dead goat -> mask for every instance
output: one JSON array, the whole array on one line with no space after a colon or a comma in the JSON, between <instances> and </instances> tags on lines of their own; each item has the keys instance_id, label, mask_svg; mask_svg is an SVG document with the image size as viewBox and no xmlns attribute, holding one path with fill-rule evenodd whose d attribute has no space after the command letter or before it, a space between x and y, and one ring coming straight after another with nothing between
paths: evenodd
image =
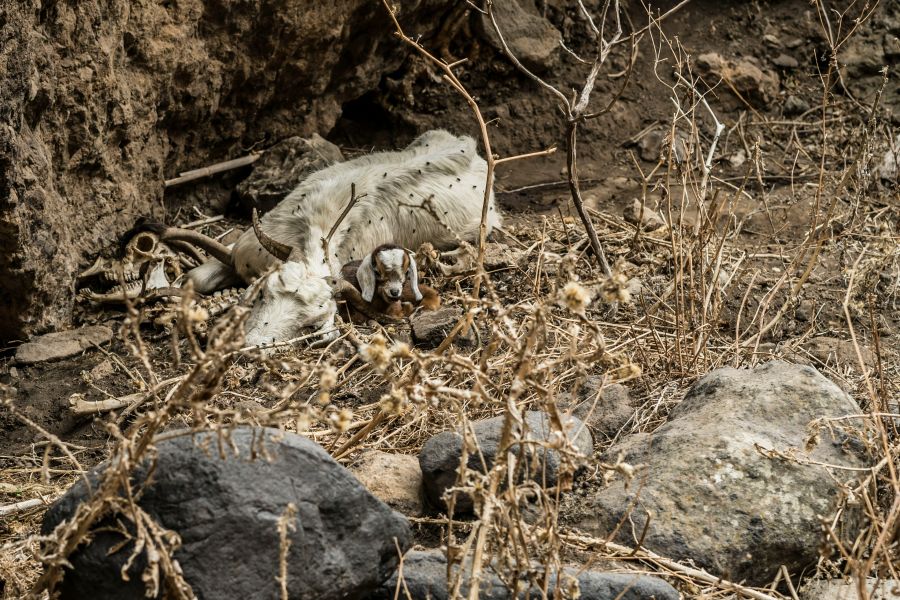
<instances>
[{"instance_id":1,"label":"dead goat","mask_svg":"<svg viewBox=\"0 0 900 600\"><path fill-rule=\"evenodd\" d=\"M486 162L477 154L475 141L469 136L455 136L444 130L432 130L421 135L403 150L370 154L314 172L237 240L231 249L191 231L170 229L161 235L165 239L189 241L203 247L215 258L187 273L196 290L206 294L240 280L247 284L273 269L261 286L247 322L247 343L262 345L294 338L305 328L315 328L324 336L336 336L333 326L337 306L333 296L344 264L362 258L367 250L390 242L412 249L428 242L443 250L457 246L460 240L474 241L478 238L486 177ZM501 223L491 191L489 195L487 231ZM340 223L326 247L325 242L335 223ZM360 197L351 200L351 190L354 185Z\"/></svg>"},{"instance_id":2,"label":"dead goat","mask_svg":"<svg viewBox=\"0 0 900 600\"><path fill-rule=\"evenodd\" d=\"M440 307L440 298L436 289L418 283L418 271L414 254L395 244L385 244L376 248L362 260L353 261L343 266L341 273L342 279L354 287L342 289L341 296L347 303L351 318L356 322L363 322L367 319L373 319L377 321L394 320L409 316L418 306L426 310L435 310Z\"/></svg>"}]
</instances>

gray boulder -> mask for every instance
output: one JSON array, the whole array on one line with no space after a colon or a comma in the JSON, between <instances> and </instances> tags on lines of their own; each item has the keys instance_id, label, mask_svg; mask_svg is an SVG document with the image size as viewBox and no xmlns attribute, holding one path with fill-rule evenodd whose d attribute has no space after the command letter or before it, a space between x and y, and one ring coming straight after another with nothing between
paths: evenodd
<instances>
[{"instance_id":1,"label":"gray boulder","mask_svg":"<svg viewBox=\"0 0 900 600\"><path fill-rule=\"evenodd\" d=\"M197 598L269 599L279 597L278 571L280 542L276 524L290 502L297 506L296 530L289 534L291 543L287 560L288 590L292 599L363 598L389 576L399 563L395 541L405 550L411 541L408 521L368 493L361 484L311 439L272 429L239 428L230 435L239 453L235 456L225 442L223 460L214 434L187 435L160 442L152 483L144 488L139 505L163 526L178 533L183 544L174 554ZM69 557L74 568L65 572L60 598L124 599L145 597L140 575L146 563L143 556L128 570L129 582L122 581L119 572L133 548L131 543L109 554L123 539L121 535L107 530L94 532L92 541ZM42 529L45 534L73 514L86 495L85 485L78 483L47 511ZM144 482L148 473L143 465L134 476L135 482ZM270 460L258 457L262 447ZM90 477L97 482L98 469Z\"/></svg>"},{"instance_id":2,"label":"gray boulder","mask_svg":"<svg viewBox=\"0 0 900 600\"><path fill-rule=\"evenodd\" d=\"M296 136L286 139L269 148L254 165L252 173L236 187L238 196L249 208L256 208L264 213L271 209L310 174L344 160L344 156L336 145L314 133L308 138Z\"/></svg>"},{"instance_id":3,"label":"gray boulder","mask_svg":"<svg viewBox=\"0 0 900 600\"><path fill-rule=\"evenodd\" d=\"M634 435L608 449L608 461L624 453L624 460L633 465L646 464L629 486L621 479L596 492L586 506L569 516L571 524L601 536L609 534L623 518L634 522L620 529L618 539L630 545L644 529L649 513L651 517L643 546L673 559L690 559L717 575L754 584L769 583L782 563L793 573L815 563L822 540L820 517L832 514L839 495L837 485L824 467L765 457L757 448L786 452L795 447L798 458L858 469L866 463L861 457L849 452L845 440L822 429L818 444L808 456L803 450L809 434L808 426L814 419L860 413L858 405L814 368L775 361L751 370L719 369L702 378L672 412L669 422L652 434ZM854 477L857 473L837 470L833 474L839 481ZM850 526L841 533L852 539L855 534Z\"/></svg>"},{"instance_id":4,"label":"gray boulder","mask_svg":"<svg viewBox=\"0 0 900 600\"><path fill-rule=\"evenodd\" d=\"M445 431L430 438L423 447L419 456L426 496L433 505L441 507L445 506L442 496L447 489L455 484L463 450L463 437L455 431ZM481 452L471 451L467 463L468 469L482 470L482 455L488 468L492 466L499 451L504 417L500 416L475 422L471 425ZM530 458L538 460L519 460L520 477L527 477L551 487L557 483L560 466L560 457L557 451L550 449L537 449L535 445L529 444L525 446ZM566 423L567 435L581 455L590 456L593 448L593 441L589 430L583 422L573 417ZM548 416L540 411L530 411L523 414L528 429L526 440L546 441L553 432ZM455 510L464 512L473 510L472 499L460 493L455 504ZM513 445L510 452L519 453L518 445Z\"/></svg>"},{"instance_id":5,"label":"gray boulder","mask_svg":"<svg viewBox=\"0 0 900 600\"><path fill-rule=\"evenodd\" d=\"M569 572L578 580L581 598L588 600L676 600L680 597L675 589L661 579L644 575L624 573L608 573L592 570L578 571L572 568ZM449 598L446 555L440 550L411 551L404 556L403 579L406 588L401 587L401 598L406 598L404 590L408 590L412 600L444 600ZM510 600L510 591L498 576L488 569L480 582L479 596L480 600ZM393 600L398 582L397 572L370 598L374 600ZM541 591L532 589L519 594L519 598L543 598ZM554 597L557 579L553 576L546 597ZM461 597L466 597L470 589L468 581L464 581L460 589Z\"/></svg>"}]
</instances>

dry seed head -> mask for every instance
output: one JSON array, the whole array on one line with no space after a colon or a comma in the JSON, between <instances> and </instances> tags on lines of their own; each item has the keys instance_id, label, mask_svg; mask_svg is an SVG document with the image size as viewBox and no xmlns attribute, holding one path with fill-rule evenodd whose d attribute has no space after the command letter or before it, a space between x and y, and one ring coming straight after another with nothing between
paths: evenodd
<instances>
[{"instance_id":1,"label":"dry seed head","mask_svg":"<svg viewBox=\"0 0 900 600\"><path fill-rule=\"evenodd\" d=\"M205 323L210 317L208 312L205 308L198 306L190 306L185 312L186 319L191 323Z\"/></svg>"},{"instance_id":2,"label":"dry seed head","mask_svg":"<svg viewBox=\"0 0 900 600\"><path fill-rule=\"evenodd\" d=\"M623 273L614 273L613 276L605 280L601 286L600 292L604 300L608 303L621 303L625 304L630 303L631 297L627 287L627 279Z\"/></svg>"},{"instance_id":3,"label":"dry seed head","mask_svg":"<svg viewBox=\"0 0 900 600\"><path fill-rule=\"evenodd\" d=\"M337 382L337 372L333 367L327 366L321 372L319 380L320 389L327 391L333 389Z\"/></svg>"},{"instance_id":4,"label":"dry seed head","mask_svg":"<svg viewBox=\"0 0 900 600\"><path fill-rule=\"evenodd\" d=\"M389 415L400 415L405 411L406 403L401 393L397 390L392 390L391 392L382 396L379 401L379 405L384 412Z\"/></svg>"},{"instance_id":5,"label":"dry seed head","mask_svg":"<svg viewBox=\"0 0 900 600\"><path fill-rule=\"evenodd\" d=\"M579 283L574 281L570 281L562 288L560 303L573 313L583 315L585 310L591 301L590 292Z\"/></svg>"},{"instance_id":6,"label":"dry seed head","mask_svg":"<svg viewBox=\"0 0 900 600\"><path fill-rule=\"evenodd\" d=\"M391 351L393 358L411 358L413 357L410 346L406 343L401 341L397 341L392 347Z\"/></svg>"},{"instance_id":7,"label":"dry seed head","mask_svg":"<svg viewBox=\"0 0 900 600\"><path fill-rule=\"evenodd\" d=\"M365 361L371 364L378 370L383 371L389 366L391 358L391 352L387 347L385 338L380 334L376 334L371 340L369 344L363 346L360 350L360 354Z\"/></svg>"},{"instance_id":8,"label":"dry seed head","mask_svg":"<svg viewBox=\"0 0 900 600\"><path fill-rule=\"evenodd\" d=\"M352 421L353 413L349 408L343 408L338 411L330 414L329 419L332 425L339 433L343 433L347 431Z\"/></svg>"}]
</instances>

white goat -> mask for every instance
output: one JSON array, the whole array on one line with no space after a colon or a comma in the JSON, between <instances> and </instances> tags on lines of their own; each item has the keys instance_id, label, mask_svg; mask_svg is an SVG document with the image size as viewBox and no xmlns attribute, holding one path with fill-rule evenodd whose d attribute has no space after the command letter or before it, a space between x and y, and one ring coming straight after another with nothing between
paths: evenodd
<instances>
[{"instance_id":1,"label":"white goat","mask_svg":"<svg viewBox=\"0 0 900 600\"><path fill-rule=\"evenodd\" d=\"M432 130L420 136L402 151L376 153L339 163L312 174L236 242L232 249L199 240L195 234L190 239L217 257L186 274L200 293L209 293L232 282L236 277L248 283L272 268L277 268L264 283L247 322L247 343L261 345L293 338L303 329L313 327L324 333L332 329L336 310L331 283L340 276L342 264L362 258L381 244L392 243L414 249L427 242L442 250L455 246L459 240L474 241L478 237L486 177L486 163L477 153L474 140L467 136L455 136L443 130ZM331 238L327 255L322 243L349 204L353 184L359 197ZM488 232L501 221L491 191L487 224ZM189 237L169 232L165 237L176 239Z\"/></svg>"}]
</instances>

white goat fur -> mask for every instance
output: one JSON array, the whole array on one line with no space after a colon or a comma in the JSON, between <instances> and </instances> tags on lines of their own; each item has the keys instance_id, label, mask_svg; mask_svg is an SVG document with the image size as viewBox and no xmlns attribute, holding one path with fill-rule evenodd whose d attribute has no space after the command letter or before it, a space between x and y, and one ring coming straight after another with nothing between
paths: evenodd
<instances>
[{"instance_id":1,"label":"white goat fur","mask_svg":"<svg viewBox=\"0 0 900 600\"><path fill-rule=\"evenodd\" d=\"M248 320L247 342L258 345L291 339L304 327L317 327L324 332L332 328L336 307L327 278L339 276L342 264L363 257L380 244L393 243L413 249L427 242L442 250L455 246L460 239L472 242L478 238L486 176L486 163L477 153L474 140L466 135L458 137L442 130L432 130L420 136L402 151L376 153L339 163L312 174L259 221L262 231L273 239L296 248L291 259L283 264L263 248L252 229L248 229L233 246L232 263L238 277L248 283L275 265L279 267L265 283ZM187 274L198 291L208 294L234 275L229 266L212 260ZM325 258L322 242L349 202L351 185L355 183L357 196L364 194L351 209L331 239L329 256ZM487 224L488 232L501 221L491 192ZM430 198L430 210L421 206Z\"/></svg>"}]
</instances>

